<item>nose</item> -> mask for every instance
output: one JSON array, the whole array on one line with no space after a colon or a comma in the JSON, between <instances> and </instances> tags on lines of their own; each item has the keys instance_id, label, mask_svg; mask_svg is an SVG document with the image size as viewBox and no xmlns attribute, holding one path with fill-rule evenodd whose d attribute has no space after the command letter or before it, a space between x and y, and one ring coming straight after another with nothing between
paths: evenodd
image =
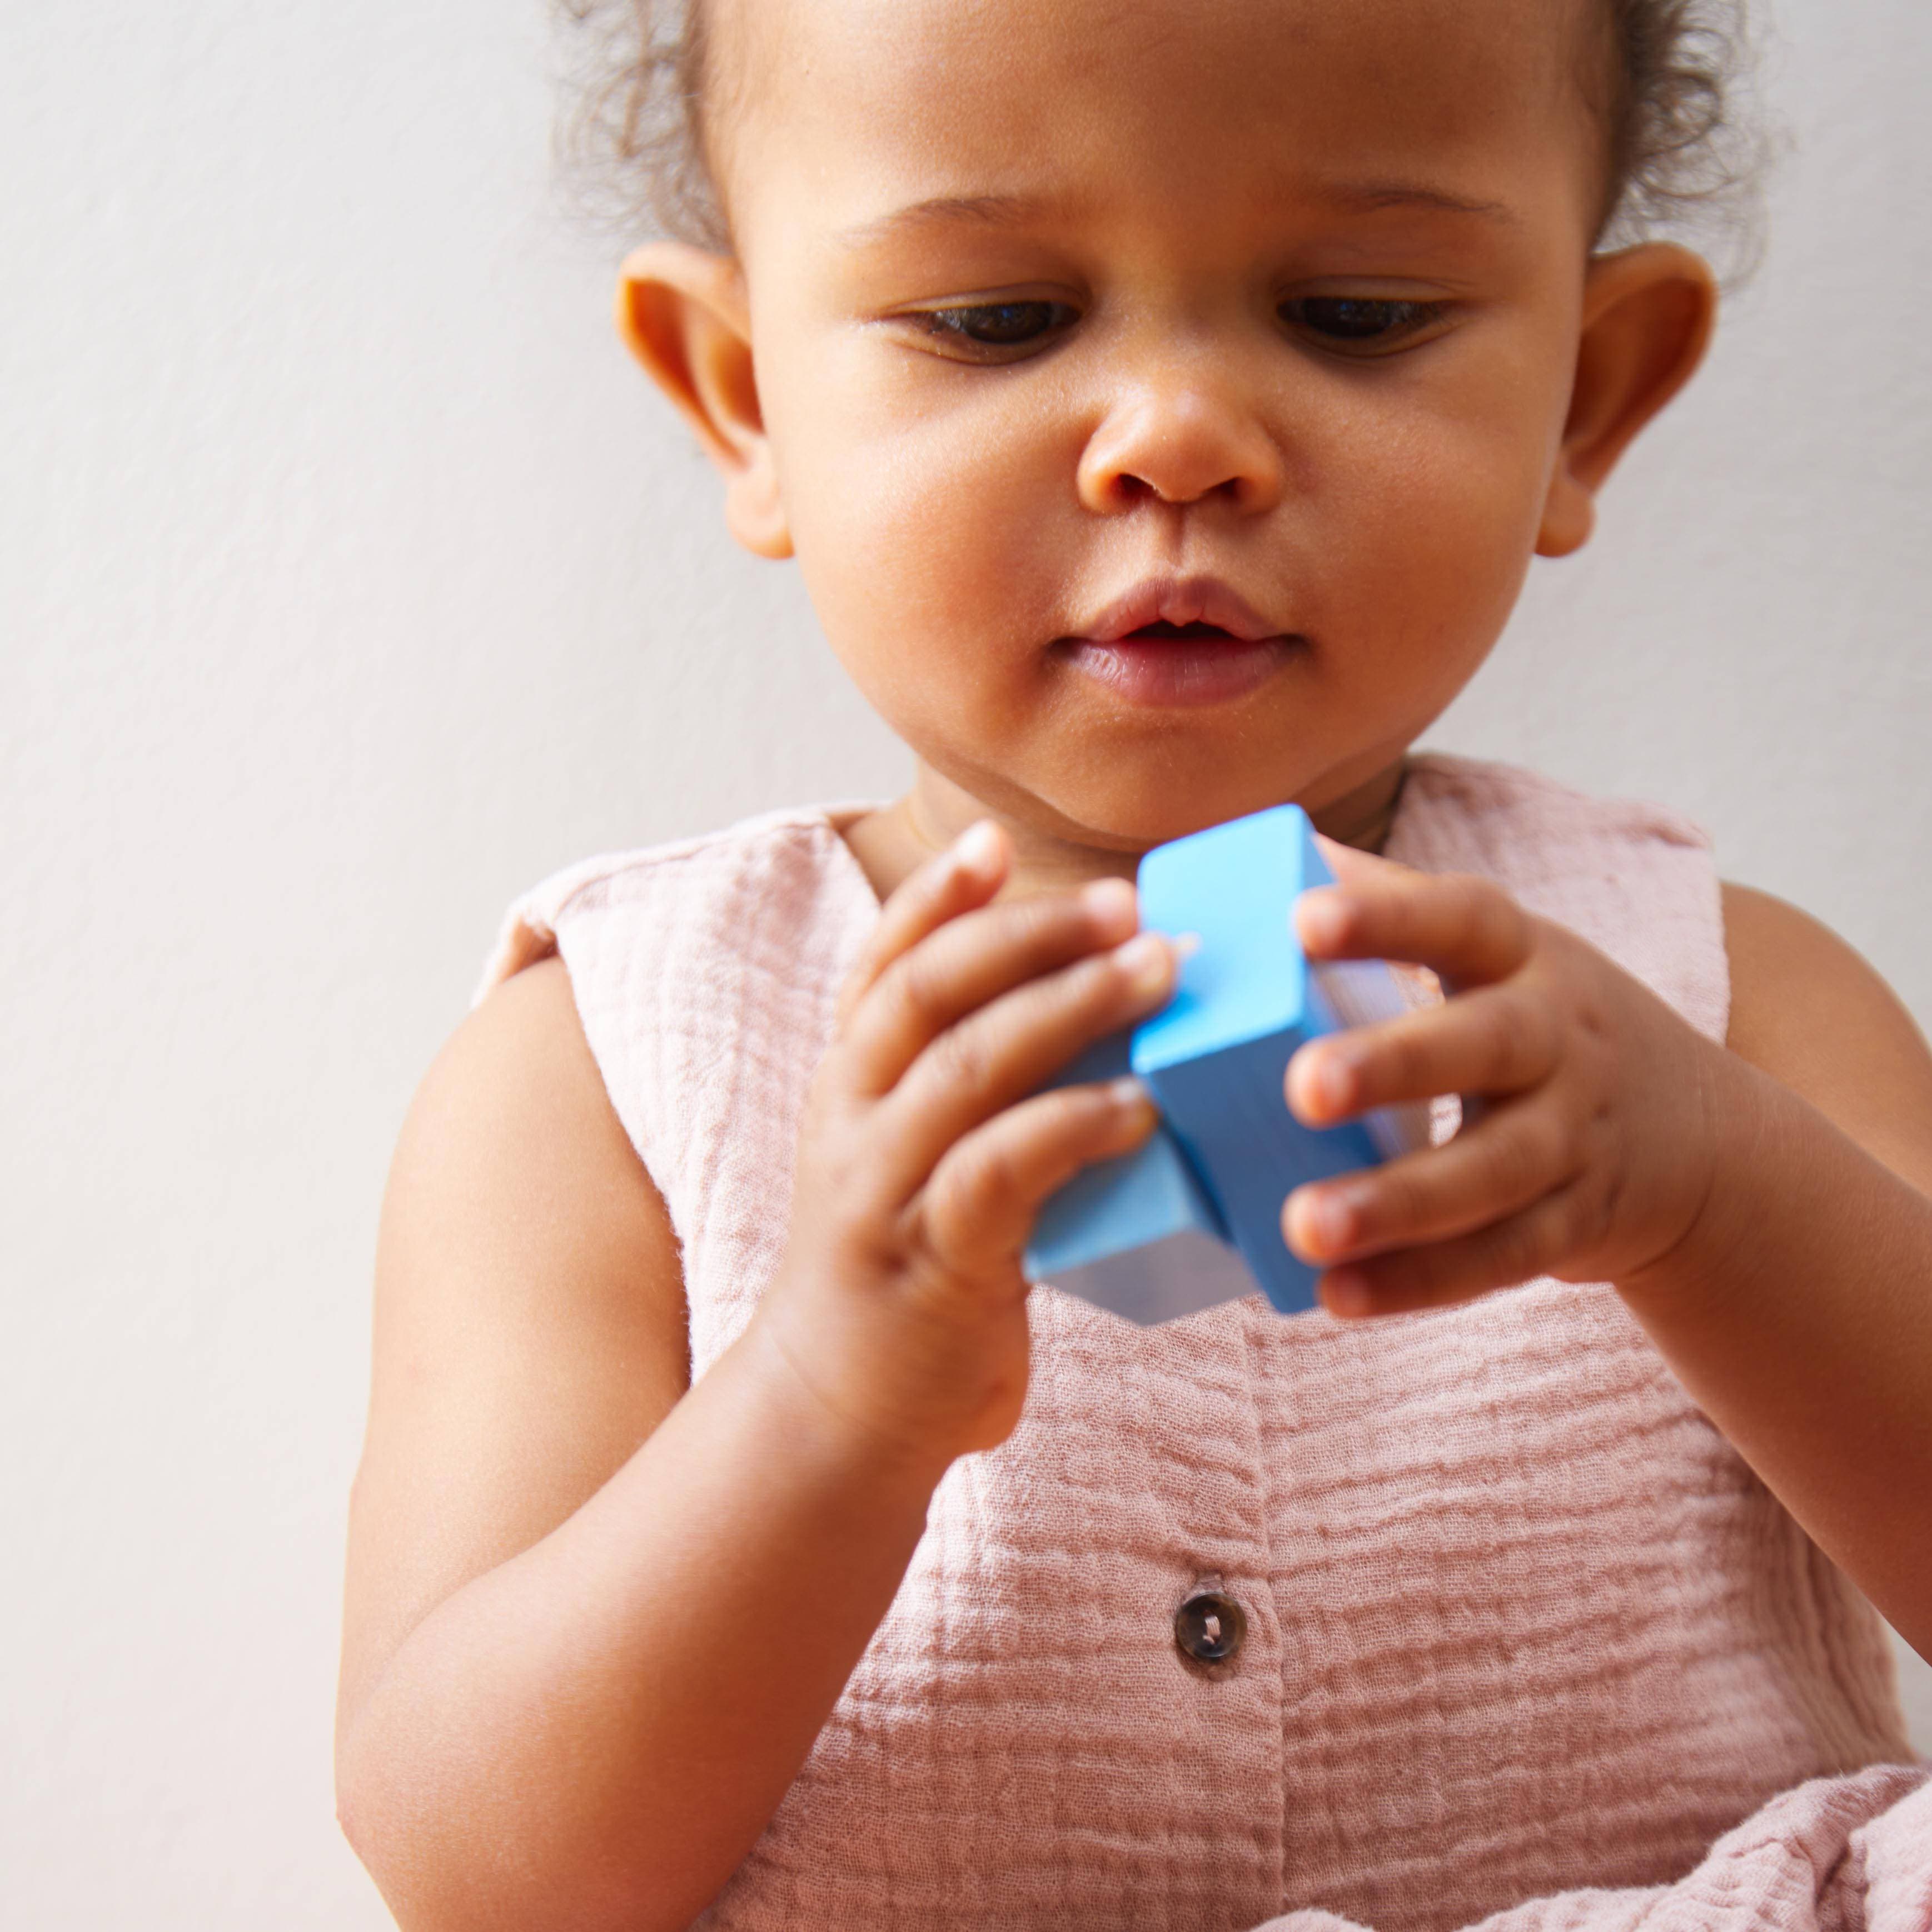
<instances>
[{"instance_id":1,"label":"nose","mask_svg":"<svg viewBox=\"0 0 1932 1932\"><path fill-rule=\"evenodd\" d=\"M1114 513L1148 500L1180 506L1220 500L1249 514L1267 511L1280 500L1285 484L1283 454L1264 424L1235 394L1192 375L1175 372L1172 376L1140 386L1108 411L1082 452L1076 484L1082 505L1097 514Z\"/></svg>"}]
</instances>

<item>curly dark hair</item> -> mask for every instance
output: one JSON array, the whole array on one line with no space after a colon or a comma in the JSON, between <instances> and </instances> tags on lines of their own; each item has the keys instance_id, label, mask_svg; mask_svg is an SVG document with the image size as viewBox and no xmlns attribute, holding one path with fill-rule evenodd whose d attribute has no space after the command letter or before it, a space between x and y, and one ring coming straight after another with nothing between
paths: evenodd
<instances>
[{"instance_id":1,"label":"curly dark hair","mask_svg":"<svg viewBox=\"0 0 1932 1932\"><path fill-rule=\"evenodd\" d=\"M1654 236L1682 236L1714 246L1739 275L1749 271L1760 244L1760 198L1768 142L1750 105L1753 48L1747 0L1608 0L1615 55L1613 92L1605 117L1610 137L1606 198L1599 245L1623 245Z\"/></svg>"},{"instance_id":2,"label":"curly dark hair","mask_svg":"<svg viewBox=\"0 0 1932 1932\"><path fill-rule=\"evenodd\" d=\"M1609 87L1598 72L1588 88L1609 136L1606 188L1598 244L1611 248L1656 236L1682 236L1723 257L1735 276L1748 272L1757 254L1759 194L1766 143L1751 116L1737 111L1750 76L1748 0L1597 0L1605 9ZM554 0L568 32L570 109L561 124L561 149L584 206L631 234L643 229L719 249L729 248L728 230L706 158L706 20L703 0Z\"/></svg>"}]
</instances>

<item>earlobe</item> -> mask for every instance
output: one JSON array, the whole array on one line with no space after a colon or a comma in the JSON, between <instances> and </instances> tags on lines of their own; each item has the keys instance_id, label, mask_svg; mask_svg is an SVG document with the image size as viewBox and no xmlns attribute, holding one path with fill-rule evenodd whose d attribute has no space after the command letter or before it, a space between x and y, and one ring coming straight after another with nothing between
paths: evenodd
<instances>
[{"instance_id":1,"label":"earlobe","mask_svg":"<svg viewBox=\"0 0 1932 1932\"><path fill-rule=\"evenodd\" d=\"M682 244L662 242L636 250L624 262L616 293L616 319L619 332L638 359L685 419L725 480L727 525L740 542L758 555L781 559L793 554L790 534L756 384L742 274L735 260Z\"/></svg>"},{"instance_id":2,"label":"earlobe","mask_svg":"<svg viewBox=\"0 0 1932 1932\"><path fill-rule=\"evenodd\" d=\"M1702 360L1714 326L1718 292L1710 268L1700 257L1675 244L1654 242L1594 260L1588 268L1574 386L1536 546L1540 555L1568 555L1586 542L1594 526L1594 497L1636 435L1681 391Z\"/></svg>"}]
</instances>

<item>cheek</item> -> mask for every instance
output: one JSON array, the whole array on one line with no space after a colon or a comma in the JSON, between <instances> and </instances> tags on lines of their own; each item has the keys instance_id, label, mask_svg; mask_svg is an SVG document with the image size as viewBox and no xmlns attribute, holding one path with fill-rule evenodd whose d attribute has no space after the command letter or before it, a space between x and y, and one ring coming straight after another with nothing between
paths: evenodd
<instances>
[{"instance_id":1,"label":"cheek","mask_svg":"<svg viewBox=\"0 0 1932 1932\"><path fill-rule=\"evenodd\" d=\"M908 408L892 395L890 380L840 380L836 362L803 390L794 385L781 412L768 420L799 563L827 637L862 683L954 661L982 674L1002 658L1030 666L1058 615L1050 598L1070 560L1065 516L1078 510L1072 489L1078 446L1012 406L1018 391L980 394L968 403L928 394Z\"/></svg>"},{"instance_id":2,"label":"cheek","mask_svg":"<svg viewBox=\"0 0 1932 1932\"><path fill-rule=\"evenodd\" d=\"M1331 439L1324 459L1324 562L1336 572L1330 587L1348 607L1335 616L1372 656L1446 657L1471 669L1497 636L1520 591L1540 526L1565 394L1555 368L1527 358L1510 362L1487 381L1475 376L1404 394L1394 388L1373 395Z\"/></svg>"}]
</instances>

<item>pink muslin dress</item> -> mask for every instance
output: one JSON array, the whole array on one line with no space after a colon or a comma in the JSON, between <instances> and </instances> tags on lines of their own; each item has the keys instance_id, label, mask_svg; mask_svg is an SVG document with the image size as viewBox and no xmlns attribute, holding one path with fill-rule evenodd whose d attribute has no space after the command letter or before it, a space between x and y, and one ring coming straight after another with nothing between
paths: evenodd
<instances>
[{"instance_id":1,"label":"pink muslin dress","mask_svg":"<svg viewBox=\"0 0 1932 1932\"><path fill-rule=\"evenodd\" d=\"M1541 1280L1454 1310L1363 1325L1276 1316L1257 1298L1143 1330L1046 1286L1030 1300L1034 1366L1023 1420L1009 1442L949 1471L903 1586L776 1816L702 1922L735 1932L881 1927L1240 1932L1286 1913L1291 1926L1444 1932L1508 1910L1510 1932L1633 1927L1932 1928L1932 1796L1905 1741L1876 1618L1688 1398L1611 1290ZM518 903L485 986L556 950L616 1110L666 1204L684 1256L694 1378L742 1330L782 1255L802 1097L831 1034L836 993L878 910L831 809L772 814L712 836L577 866ZM1412 866L1481 872L1596 944L1713 1039L1725 1034L1729 986L1718 880L1702 836L1657 809L1595 801L1510 769L1426 756L1414 760L1388 850ZM1176 1609L1204 1580L1239 1601L1246 1638L1232 1662L1205 1671L1176 1644ZM1893 1887L1880 1916L1870 1873Z\"/></svg>"}]
</instances>

